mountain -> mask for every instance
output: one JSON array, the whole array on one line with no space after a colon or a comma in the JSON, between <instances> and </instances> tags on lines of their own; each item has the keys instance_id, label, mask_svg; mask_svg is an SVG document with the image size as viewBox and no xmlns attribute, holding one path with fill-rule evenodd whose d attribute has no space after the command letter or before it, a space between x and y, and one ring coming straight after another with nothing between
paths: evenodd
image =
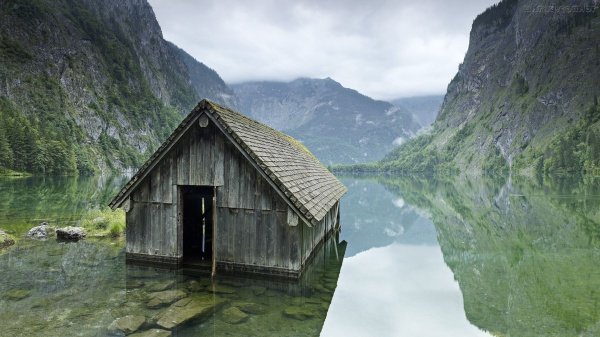
<instances>
[{"instance_id":1,"label":"mountain","mask_svg":"<svg viewBox=\"0 0 600 337\"><path fill-rule=\"evenodd\" d=\"M389 102L407 112L411 113L413 119L423 127L428 127L434 122L439 113L445 95L430 95L426 96L419 96L399 98Z\"/></svg>"},{"instance_id":2,"label":"mountain","mask_svg":"<svg viewBox=\"0 0 600 337\"><path fill-rule=\"evenodd\" d=\"M228 87L215 70L212 69L200 62L183 50L170 42L168 42L169 46L175 51L186 66L190 82L194 88L199 98L207 98L234 109L237 109L238 102L233 90Z\"/></svg>"},{"instance_id":3,"label":"mountain","mask_svg":"<svg viewBox=\"0 0 600 337\"><path fill-rule=\"evenodd\" d=\"M531 0L504 0L488 9L475 19L472 26L468 51L456 75L449 84L440 113L431 133L418 137L389 154L380 165L390 170L404 171L441 170L457 170L465 172L504 171L510 170L529 175L552 173L573 173L598 174L600 166L600 110L597 96L600 90L600 7L595 2L582 0L568 2L556 0L541 3Z\"/></svg>"},{"instance_id":4,"label":"mountain","mask_svg":"<svg viewBox=\"0 0 600 337\"><path fill-rule=\"evenodd\" d=\"M0 2L0 112L0 168L34 173L61 174L87 173L137 167L172 130L183 117L200 99L206 97L225 104L232 103L231 92L215 72L192 58L165 40L151 7L145 0L6 0Z\"/></svg>"},{"instance_id":5,"label":"mountain","mask_svg":"<svg viewBox=\"0 0 600 337\"><path fill-rule=\"evenodd\" d=\"M398 144L413 136L420 126L410 114L387 102L374 100L354 90L346 88L330 78L320 79L301 78L290 82L250 82L232 85L233 90L239 99L239 107L242 112L257 120L287 133L301 141L325 164L341 163L361 163L380 159Z\"/></svg>"}]
</instances>

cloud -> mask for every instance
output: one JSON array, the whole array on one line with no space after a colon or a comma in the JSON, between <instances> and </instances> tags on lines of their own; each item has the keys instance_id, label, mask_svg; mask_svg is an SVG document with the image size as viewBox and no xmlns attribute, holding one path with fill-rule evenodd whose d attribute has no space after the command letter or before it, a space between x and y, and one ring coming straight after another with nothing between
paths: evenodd
<instances>
[{"instance_id":1,"label":"cloud","mask_svg":"<svg viewBox=\"0 0 600 337\"><path fill-rule=\"evenodd\" d=\"M173 42L215 70L229 83L257 80L292 80L298 77L331 77L346 86L378 99L390 99L398 97L445 92L446 86L455 73L467 49L470 26L476 15L495 2L491 0L436 1L432 0L410 1L397 0L365 1L349 0L319 1L315 0L293 1L258 0L254 1L215 0L150 0L166 39Z\"/></svg>"}]
</instances>

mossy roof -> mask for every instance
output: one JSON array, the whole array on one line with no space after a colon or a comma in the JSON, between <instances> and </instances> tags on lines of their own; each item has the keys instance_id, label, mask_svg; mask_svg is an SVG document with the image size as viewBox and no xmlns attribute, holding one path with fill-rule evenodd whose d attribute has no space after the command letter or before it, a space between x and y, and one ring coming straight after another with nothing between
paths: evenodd
<instances>
[{"instance_id":1,"label":"mossy roof","mask_svg":"<svg viewBox=\"0 0 600 337\"><path fill-rule=\"evenodd\" d=\"M139 170L110 203L111 208L117 208L135 187L137 181L141 181L144 177L155 165L197 118L204 113L212 117L220 129L227 133L266 176L275 188L278 188L287 199L305 219L315 224L323 218L348 189L325 167L318 160L303 144L291 137L230 109L221 106L207 100L202 100L197 106L182 122L169 137Z\"/></svg>"}]
</instances>

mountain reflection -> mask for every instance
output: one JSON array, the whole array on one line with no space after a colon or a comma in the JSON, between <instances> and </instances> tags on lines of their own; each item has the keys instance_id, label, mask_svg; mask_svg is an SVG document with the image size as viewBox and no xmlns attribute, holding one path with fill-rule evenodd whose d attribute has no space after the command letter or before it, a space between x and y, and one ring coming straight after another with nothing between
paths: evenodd
<instances>
[{"instance_id":1,"label":"mountain reflection","mask_svg":"<svg viewBox=\"0 0 600 337\"><path fill-rule=\"evenodd\" d=\"M511 179L507 181L483 178L440 181L410 178L379 179L390 191L410 204L430 214L437 231L445 262L453 272L463 294L465 311L469 321L478 327L499 336L600 336L600 270L597 265L600 258L600 185L598 180L546 179L543 184L533 183L527 179Z\"/></svg>"}]
</instances>

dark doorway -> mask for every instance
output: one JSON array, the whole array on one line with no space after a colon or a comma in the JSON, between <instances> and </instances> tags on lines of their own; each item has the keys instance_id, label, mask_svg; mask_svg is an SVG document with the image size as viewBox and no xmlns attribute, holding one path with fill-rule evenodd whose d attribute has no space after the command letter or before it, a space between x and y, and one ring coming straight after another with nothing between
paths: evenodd
<instances>
[{"instance_id":1,"label":"dark doorway","mask_svg":"<svg viewBox=\"0 0 600 337\"><path fill-rule=\"evenodd\" d=\"M182 186L181 188L183 203L183 258L185 263L200 264L212 264L213 242L213 203L214 187L210 186Z\"/></svg>"}]
</instances>

